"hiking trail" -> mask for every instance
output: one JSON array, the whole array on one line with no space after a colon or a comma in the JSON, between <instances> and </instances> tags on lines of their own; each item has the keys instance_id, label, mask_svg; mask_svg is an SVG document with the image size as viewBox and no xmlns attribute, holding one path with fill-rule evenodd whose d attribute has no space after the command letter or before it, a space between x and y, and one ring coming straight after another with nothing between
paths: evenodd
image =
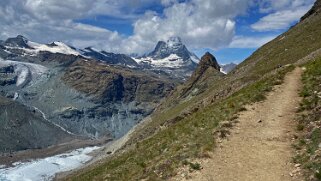
<instances>
[{"instance_id":1,"label":"hiking trail","mask_svg":"<svg viewBox=\"0 0 321 181\"><path fill-rule=\"evenodd\" d=\"M301 87L301 80L302 68L296 68L295 70L287 74L283 84L274 87L272 92L267 95L267 99L262 102L255 103L246 107L247 111L241 112L238 119L239 122L231 129L231 135L227 138L219 142L214 152L210 154L211 158L195 160L202 165L202 170L189 173L187 177L181 172L171 180L216 181L287 181L304 180L300 174L300 166L292 164L292 158L295 154L294 150L291 146L294 140L294 136L296 125L295 120L295 113L300 102L299 91Z\"/></svg>"}]
</instances>

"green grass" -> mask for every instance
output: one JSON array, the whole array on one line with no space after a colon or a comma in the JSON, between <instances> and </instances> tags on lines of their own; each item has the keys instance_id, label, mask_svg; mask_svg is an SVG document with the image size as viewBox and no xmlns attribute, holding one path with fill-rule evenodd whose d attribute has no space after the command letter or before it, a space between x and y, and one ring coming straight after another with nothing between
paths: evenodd
<instances>
[{"instance_id":1,"label":"green grass","mask_svg":"<svg viewBox=\"0 0 321 181\"><path fill-rule=\"evenodd\" d=\"M306 64L306 70L302 78L303 83L304 87L300 94L303 97L298 114L298 129L301 132L299 142L295 146L297 150L301 150L299 155L297 155L294 159L295 162L302 164L305 169L305 174L308 179L313 174L316 180L321 180L321 150L318 145L321 144L321 129L316 125L321 125L321 100L320 98L321 94L317 95L321 90L321 58Z\"/></svg>"},{"instance_id":2,"label":"green grass","mask_svg":"<svg viewBox=\"0 0 321 181\"><path fill-rule=\"evenodd\" d=\"M265 97L266 90L272 90L273 86L282 82L285 73L293 69L293 67L288 67L273 76L262 80L246 87L224 100L217 104L213 104L183 119L167 128L157 133L153 136L138 143L126 152L108 160L102 164L78 175L71 180L135 180L145 179L150 180L163 180L176 174L176 169L182 165L186 164L186 160L192 160L201 157L215 148L215 143L214 134L220 121L230 120L234 120L236 114L244 109L244 105L261 100ZM201 168L200 164L188 162L191 168L197 170Z\"/></svg>"}]
</instances>

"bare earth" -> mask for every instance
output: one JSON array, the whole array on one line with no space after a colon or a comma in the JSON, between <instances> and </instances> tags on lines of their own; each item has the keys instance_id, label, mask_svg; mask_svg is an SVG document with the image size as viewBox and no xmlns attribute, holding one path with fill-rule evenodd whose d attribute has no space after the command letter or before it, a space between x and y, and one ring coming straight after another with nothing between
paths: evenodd
<instances>
[{"instance_id":1,"label":"bare earth","mask_svg":"<svg viewBox=\"0 0 321 181\"><path fill-rule=\"evenodd\" d=\"M183 168L180 172L173 180L219 181L284 181L303 180L300 174L300 169L298 165L295 166L291 161L295 153L291 146L296 125L294 120L295 116L295 112L299 104L300 99L298 93L301 87L301 69L297 68L286 76L284 84L275 87L273 91L268 95L266 101L247 106L247 111L241 113L239 117L239 122L231 131L231 135L225 140L220 140L215 152L211 154L211 158L199 160L197 160L203 168L201 171L186 174Z\"/></svg>"}]
</instances>

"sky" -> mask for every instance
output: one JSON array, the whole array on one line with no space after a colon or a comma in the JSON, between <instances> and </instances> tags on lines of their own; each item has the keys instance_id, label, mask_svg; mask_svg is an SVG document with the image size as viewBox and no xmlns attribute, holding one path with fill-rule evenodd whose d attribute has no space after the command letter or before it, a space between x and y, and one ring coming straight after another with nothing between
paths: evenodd
<instances>
[{"instance_id":1,"label":"sky","mask_svg":"<svg viewBox=\"0 0 321 181\"><path fill-rule=\"evenodd\" d=\"M47 43L55 41L60 41L79 48L92 47L110 52L130 54L143 54L153 50L157 42L173 36L179 36L188 48L200 57L207 51L213 53L220 63L241 62L250 55L259 47L271 40L291 27L311 8L315 0L65 0L61 1L53 0L0 0L0 39L22 35L33 41L41 43Z\"/></svg>"}]
</instances>

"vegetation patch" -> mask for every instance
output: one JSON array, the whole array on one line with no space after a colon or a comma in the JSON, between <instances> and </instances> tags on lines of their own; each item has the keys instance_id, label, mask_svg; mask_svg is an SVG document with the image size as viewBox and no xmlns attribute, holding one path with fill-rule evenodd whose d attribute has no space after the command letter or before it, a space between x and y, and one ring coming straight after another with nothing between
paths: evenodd
<instances>
[{"instance_id":1,"label":"vegetation patch","mask_svg":"<svg viewBox=\"0 0 321 181\"><path fill-rule=\"evenodd\" d=\"M304 87L300 94L303 99L300 105L298 113L298 121L297 130L301 132L299 132L299 141L293 146L299 151L294 160L296 163L300 163L305 169L304 174L308 180L321 180L321 59L316 59L318 60L313 61L306 65L306 70L302 78L303 83Z\"/></svg>"}]
</instances>

